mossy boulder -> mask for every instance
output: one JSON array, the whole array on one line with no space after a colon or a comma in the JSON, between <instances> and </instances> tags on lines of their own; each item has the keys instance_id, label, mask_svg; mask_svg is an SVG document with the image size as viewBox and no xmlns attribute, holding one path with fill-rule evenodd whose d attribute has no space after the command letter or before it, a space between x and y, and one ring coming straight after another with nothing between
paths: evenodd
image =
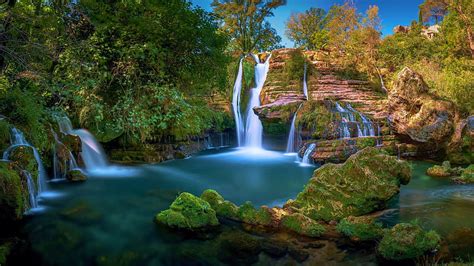
<instances>
[{"instance_id":1,"label":"mossy boulder","mask_svg":"<svg viewBox=\"0 0 474 266\"><path fill-rule=\"evenodd\" d=\"M427 169L427 175L431 176L432 177L448 177L452 176L450 169L446 169L445 167L439 165L435 165Z\"/></svg>"},{"instance_id":2,"label":"mossy boulder","mask_svg":"<svg viewBox=\"0 0 474 266\"><path fill-rule=\"evenodd\" d=\"M429 252L435 251L438 247L440 243L440 236L434 231L424 231L420 226L415 223L401 223L396 225L385 233L377 249L380 254L386 259L391 260L396 260L413 259L424 255Z\"/></svg>"},{"instance_id":3,"label":"mossy boulder","mask_svg":"<svg viewBox=\"0 0 474 266\"><path fill-rule=\"evenodd\" d=\"M336 228L338 232L350 238L355 241L365 241L376 240L382 237L384 231L381 224L376 222L374 217L367 216L363 216L357 217L351 216L341 220Z\"/></svg>"},{"instance_id":4,"label":"mossy boulder","mask_svg":"<svg viewBox=\"0 0 474 266\"><path fill-rule=\"evenodd\" d=\"M260 225L267 226L271 224L272 222L272 217L270 212L267 208L261 207L257 209L253 206L251 202L246 202L241 206L239 207L237 215L239 220L245 223L253 225Z\"/></svg>"},{"instance_id":5,"label":"mossy boulder","mask_svg":"<svg viewBox=\"0 0 474 266\"><path fill-rule=\"evenodd\" d=\"M289 206L297 210L303 214L315 220L324 220L326 221L337 220L350 216L361 216L385 208L389 200L399 193L401 184L407 184L411 177L411 168L407 162L399 160L376 148L367 148L352 155L344 164L327 164L316 170L311 179L304 189Z\"/></svg>"},{"instance_id":6,"label":"mossy boulder","mask_svg":"<svg viewBox=\"0 0 474 266\"><path fill-rule=\"evenodd\" d=\"M211 226L216 226L220 224L216 216L216 212L213 210L208 202L187 192L182 192L171 205L169 209L162 211L156 215L155 219L157 223L168 226L172 228L193 230L204 229Z\"/></svg>"},{"instance_id":7,"label":"mossy boulder","mask_svg":"<svg viewBox=\"0 0 474 266\"><path fill-rule=\"evenodd\" d=\"M324 226L300 213L295 213L290 215L284 216L281 221L281 226L286 229L294 232L301 235L312 237L318 237L322 235L325 231Z\"/></svg>"},{"instance_id":8,"label":"mossy boulder","mask_svg":"<svg viewBox=\"0 0 474 266\"><path fill-rule=\"evenodd\" d=\"M2 225L7 224L13 222L22 218L24 212L27 210L29 202L28 193L26 190L26 183L24 184L23 180L19 174L14 169L15 166L11 163L3 161L0 161L0 221Z\"/></svg>"},{"instance_id":9,"label":"mossy boulder","mask_svg":"<svg viewBox=\"0 0 474 266\"><path fill-rule=\"evenodd\" d=\"M87 177L85 173L80 169L74 169L67 172L66 177L69 181L76 182L82 182L87 180Z\"/></svg>"},{"instance_id":10,"label":"mossy boulder","mask_svg":"<svg viewBox=\"0 0 474 266\"><path fill-rule=\"evenodd\" d=\"M201 198L202 199L208 202L212 208L216 211L217 216L219 216L231 219L237 219L238 217L238 212L239 208L233 203L224 199L217 191L210 189L208 189L202 193Z\"/></svg>"},{"instance_id":11,"label":"mossy boulder","mask_svg":"<svg viewBox=\"0 0 474 266\"><path fill-rule=\"evenodd\" d=\"M470 183L474 183L474 164L472 164L463 170L462 171L460 177L455 178L454 181L458 183L466 184Z\"/></svg>"},{"instance_id":12,"label":"mossy boulder","mask_svg":"<svg viewBox=\"0 0 474 266\"><path fill-rule=\"evenodd\" d=\"M14 164L20 169L25 170L32 174L32 176L35 180L35 182L38 175L38 166L37 161L36 161L34 152L35 152L33 148L29 146L18 146L10 150L9 159Z\"/></svg>"}]
</instances>

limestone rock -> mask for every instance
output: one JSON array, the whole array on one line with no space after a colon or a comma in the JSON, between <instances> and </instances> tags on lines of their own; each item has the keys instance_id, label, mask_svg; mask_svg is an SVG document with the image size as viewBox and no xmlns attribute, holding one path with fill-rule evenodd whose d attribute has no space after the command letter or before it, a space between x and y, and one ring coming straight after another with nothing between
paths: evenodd
<instances>
[{"instance_id":1,"label":"limestone rock","mask_svg":"<svg viewBox=\"0 0 474 266\"><path fill-rule=\"evenodd\" d=\"M366 148L353 155L343 164L327 164L323 166L315 171L312 178L301 193L299 193L295 201L288 205L312 219L329 221L334 220L338 220L350 216L361 216L385 208L388 201L399 193L400 184L407 184L411 177L411 170L407 162L401 161L375 148Z\"/></svg>"},{"instance_id":2,"label":"limestone rock","mask_svg":"<svg viewBox=\"0 0 474 266\"><path fill-rule=\"evenodd\" d=\"M428 92L428 87L421 75L406 67L399 74L397 79L394 83L393 89L389 93L388 100L389 114L389 118L392 127L398 134L408 136L414 141L422 143L428 143L440 148L450 138L454 131L456 121L458 117L457 109L452 102L438 98Z\"/></svg>"}]
</instances>

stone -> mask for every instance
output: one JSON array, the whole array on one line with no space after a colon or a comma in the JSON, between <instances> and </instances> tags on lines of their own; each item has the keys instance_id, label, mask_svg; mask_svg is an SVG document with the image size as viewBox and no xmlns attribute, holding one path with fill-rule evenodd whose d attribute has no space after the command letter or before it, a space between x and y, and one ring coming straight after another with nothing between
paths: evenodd
<instances>
[{"instance_id":1,"label":"stone","mask_svg":"<svg viewBox=\"0 0 474 266\"><path fill-rule=\"evenodd\" d=\"M455 164L469 164L474 163L474 116L470 116L467 118L462 120L457 124L453 135L449 144L447 148L447 159Z\"/></svg>"},{"instance_id":2,"label":"stone","mask_svg":"<svg viewBox=\"0 0 474 266\"><path fill-rule=\"evenodd\" d=\"M407 136L416 142L432 144L435 149L441 149L453 134L456 121L459 115L456 106L451 102L437 97L429 93L429 89L422 76L406 66L399 74L393 85L393 89L389 91L388 100L389 119L392 128L398 134Z\"/></svg>"},{"instance_id":3,"label":"stone","mask_svg":"<svg viewBox=\"0 0 474 266\"><path fill-rule=\"evenodd\" d=\"M437 249L439 246L441 238L435 231L425 231L418 225L414 223L401 223L396 225L385 233L377 248L378 252L386 259L391 260L395 260L414 259L424 255Z\"/></svg>"},{"instance_id":4,"label":"stone","mask_svg":"<svg viewBox=\"0 0 474 266\"><path fill-rule=\"evenodd\" d=\"M187 192L182 192L171 205L169 209L162 211L156 215L155 220L157 223L165 225L172 228L190 230L206 229L206 228L219 225L219 222L216 216L216 212L211 207L209 203Z\"/></svg>"},{"instance_id":5,"label":"stone","mask_svg":"<svg viewBox=\"0 0 474 266\"><path fill-rule=\"evenodd\" d=\"M296 233L302 235L310 237L318 237L322 235L325 231L325 227L324 226L300 213L297 213L285 216L281 219L281 226L286 229Z\"/></svg>"},{"instance_id":6,"label":"stone","mask_svg":"<svg viewBox=\"0 0 474 266\"><path fill-rule=\"evenodd\" d=\"M25 170L29 172L32 176L35 181L36 181L38 174L38 165L36 160L35 157L33 148L29 146L17 146L10 151L9 160L17 167L22 170Z\"/></svg>"},{"instance_id":7,"label":"stone","mask_svg":"<svg viewBox=\"0 0 474 266\"><path fill-rule=\"evenodd\" d=\"M210 189L208 189L202 193L201 198L202 199L208 202L212 208L216 211L217 216L219 216L231 219L238 219L238 212L239 208L236 205L229 201L225 200L224 199L217 191Z\"/></svg>"},{"instance_id":8,"label":"stone","mask_svg":"<svg viewBox=\"0 0 474 266\"><path fill-rule=\"evenodd\" d=\"M362 150L353 155L343 164L327 164L318 169L314 172L313 176L303 190L294 201L287 204L289 208L292 208L314 220L322 220L326 221L337 220L350 216L359 216L371 213L385 208L389 200L399 193L401 184L406 184L410 181L411 175L411 169L408 163L397 159L378 149L369 147Z\"/></svg>"},{"instance_id":9,"label":"stone","mask_svg":"<svg viewBox=\"0 0 474 266\"><path fill-rule=\"evenodd\" d=\"M459 177L454 178L454 180L456 183L465 184L470 184L474 183L474 164L472 164L468 166L468 167L464 169Z\"/></svg>"},{"instance_id":10,"label":"stone","mask_svg":"<svg viewBox=\"0 0 474 266\"><path fill-rule=\"evenodd\" d=\"M15 164L5 161L0 161L0 223L3 225L8 225L22 218L29 205L28 199L29 195L26 186L26 181L24 181L15 169Z\"/></svg>"},{"instance_id":11,"label":"stone","mask_svg":"<svg viewBox=\"0 0 474 266\"><path fill-rule=\"evenodd\" d=\"M239 230L233 230L226 232L222 233L218 238L219 250L218 256L219 260L225 263L235 265L252 265L258 261L258 256L262 250L262 247L260 239Z\"/></svg>"},{"instance_id":12,"label":"stone","mask_svg":"<svg viewBox=\"0 0 474 266\"><path fill-rule=\"evenodd\" d=\"M427 169L427 175L431 176L432 177L448 177L452 176L451 171L450 173L450 168L446 168L442 166L436 165L433 166Z\"/></svg>"},{"instance_id":13,"label":"stone","mask_svg":"<svg viewBox=\"0 0 474 266\"><path fill-rule=\"evenodd\" d=\"M74 182L82 182L87 180L87 177L85 173L80 169L75 169L68 171L66 175L67 180Z\"/></svg>"},{"instance_id":14,"label":"stone","mask_svg":"<svg viewBox=\"0 0 474 266\"><path fill-rule=\"evenodd\" d=\"M337 231L355 241L368 241L380 239L383 235L383 229L381 224L376 222L374 217L368 216L363 216L357 217L351 216L346 218L342 219L336 227Z\"/></svg>"},{"instance_id":15,"label":"stone","mask_svg":"<svg viewBox=\"0 0 474 266\"><path fill-rule=\"evenodd\" d=\"M239 220L246 224L255 225L269 226L272 222L272 216L268 208L261 207L257 209L253 206L251 202L246 202L241 206L239 207L238 212L238 216Z\"/></svg>"}]
</instances>

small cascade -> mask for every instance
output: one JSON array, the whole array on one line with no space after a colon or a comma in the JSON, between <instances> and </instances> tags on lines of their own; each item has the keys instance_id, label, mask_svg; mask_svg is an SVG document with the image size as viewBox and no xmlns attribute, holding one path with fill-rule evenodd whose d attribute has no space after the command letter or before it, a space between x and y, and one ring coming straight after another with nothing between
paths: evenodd
<instances>
[{"instance_id":1,"label":"small cascade","mask_svg":"<svg viewBox=\"0 0 474 266\"><path fill-rule=\"evenodd\" d=\"M308 101L308 95L307 78L307 64L306 62L304 66L304 70L303 87L303 91L304 95Z\"/></svg>"},{"instance_id":2,"label":"small cascade","mask_svg":"<svg viewBox=\"0 0 474 266\"><path fill-rule=\"evenodd\" d=\"M264 63L260 63L260 61L257 55L252 55L256 61L257 65L255 67L255 79L256 87L251 89L250 94L250 98L247 109L247 113L245 135L245 146L255 148L262 148L262 141L263 127L261 122L257 115L254 113L253 108L260 106L260 94L265 82L269 68L269 61L271 57L271 53Z\"/></svg>"},{"instance_id":3,"label":"small cascade","mask_svg":"<svg viewBox=\"0 0 474 266\"><path fill-rule=\"evenodd\" d=\"M338 102L335 103L336 111L341 115L340 134L341 138L352 138L349 128L349 123L356 125L357 131L357 136L354 137L360 137L375 136L375 130L373 122L367 117L363 114L354 109L349 103L346 108L342 107ZM355 117L359 117L362 122L361 124Z\"/></svg>"},{"instance_id":4,"label":"small cascade","mask_svg":"<svg viewBox=\"0 0 474 266\"><path fill-rule=\"evenodd\" d=\"M82 151L81 156L84 162L86 170L89 171L104 168L108 166L108 161L102 147L99 143L91 133L84 129L73 129L71 121L66 117L58 117L58 122L61 132L68 134L77 135L81 139L82 145Z\"/></svg>"},{"instance_id":5,"label":"small cascade","mask_svg":"<svg viewBox=\"0 0 474 266\"><path fill-rule=\"evenodd\" d=\"M295 132L297 131L296 128L296 121L298 112L302 105L300 105L294 115L291 123L290 130L287 143L286 153L295 153Z\"/></svg>"},{"instance_id":6,"label":"small cascade","mask_svg":"<svg viewBox=\"0 0 474 266\"><path fill-rule=\"evenodd\" d=\"M306 150L302 159L302 162L300 162L304 165L311 165L312 163L312 161L311 156L313 152L316 147L316 143L311 143Z\"/></svg>"},{"instance_id":7,"label":"small cascade","mask_svg":"<svg viewBox=\"0 0 474 266\"><path fill-rule=\"evenodd\" d=\"M381 128L380 123L377 123L377 134L378 138L376 140L376 146L379 147L383 146L383 142Z\"/></svg>"},{"instance_id":8,"label":"small cascade","mask_svg":"<svg viewBox=\"0 0 474 266\"><path fill-rule=\"evenodd\" d=\"M10 155L11 151L20 146L24 146L29 147L33 150L33 154L37 163L38 167L37 188L37 194L42 193L46 188L46 181L47 177L46 172L44 167L38 150L27 142L22 132L16 128L11 128L11 136L10 140L12 145L4 151L3 158L4 160L8 160Z\"/></svg>"},{"instance_id":9,"label":"small cascade","mask_svg":"<svg viewBox=\"0 0 474 266\"><path fill-rule=\"evenodd\" d=\"M37 200L38 192L37 194L35 183L30 173L29 172L24 170L25 171L22 171L23 174L26 178L29 196L29 208L25 208L28 209L33 209L38 208L38 198Z\"/></svg>"},{"instance_id":10,"label":"small cascade","mask_svg":"<svg viewBox=\"0 0 474 266\"><path fill-rule=\"evenodd\" d=\"M70 150L68 150L67 165L67 169L64 170L66 171L61 172L60 169L60 163L59 159L57 155L57 147L59 146L63 146L64 148L64 145L59 139L57 135L54 131L52 131L56 144L53 151L53 175L54 173L53 180L56 181L61 180L66 178L66 175L68 171L76 169L79 169L76 159Z\"/></svg>"},{"instance_id":11,"label":"small cascade","mask_svg":"<svg viewBox=\"0 0 474 266\"><path fill-rule=\"evenodd\" d=\"M243 75L243 63L244 57L242 57L239 64L239 68L237 76L235 82L233 90L233 93L232 104L234 116L236 127L236 133L238 145L239 147L243 143L244 133L244 129L243 118L242 118L240 102L241 98L242 81Z\"/></svg>"}]
</instances>

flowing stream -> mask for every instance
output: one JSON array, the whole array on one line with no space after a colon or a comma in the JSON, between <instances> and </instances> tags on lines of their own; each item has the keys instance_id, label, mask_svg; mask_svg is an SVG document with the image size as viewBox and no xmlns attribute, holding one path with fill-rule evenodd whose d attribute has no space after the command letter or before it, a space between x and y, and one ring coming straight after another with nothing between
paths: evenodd
<instances>
[{"instance_id":1,"label":"flowing stream","mask_svg":"<svg viewBox=\"0 0 474 266\"><path fill-rule=\"evenodd\" d=\"M244 127L243 120L241 112L241 108L240 104L241 98L242 80L243 76L243 63L244 57L242 57L239 63L239 67L233 90L232 106L233 108L234 117L236 128L236 134L238 146L240 147L243 142L244 134Z\"/></svg>"}]
</instances>

